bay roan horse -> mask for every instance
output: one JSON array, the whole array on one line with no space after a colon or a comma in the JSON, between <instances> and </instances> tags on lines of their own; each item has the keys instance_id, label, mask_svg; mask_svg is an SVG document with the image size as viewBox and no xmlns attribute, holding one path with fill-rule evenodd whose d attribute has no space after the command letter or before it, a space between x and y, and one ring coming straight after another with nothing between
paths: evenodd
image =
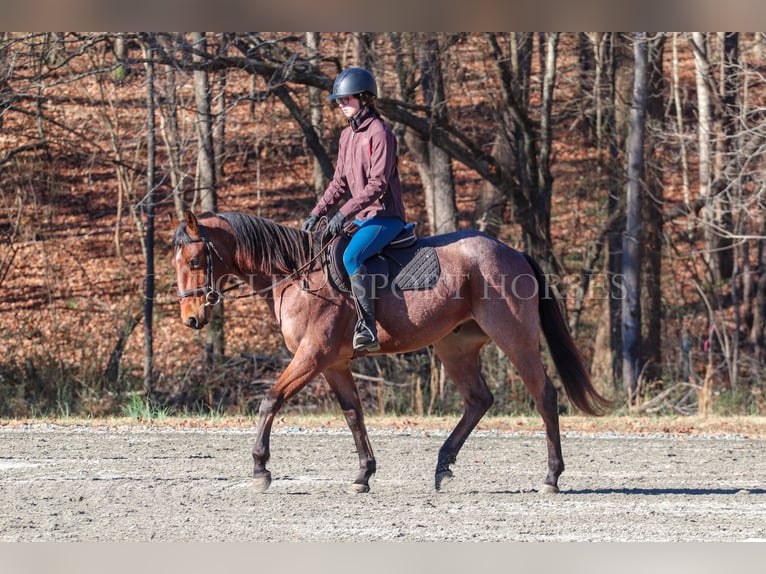
<instances>
[{"instance_id":1,"label":"bay roan horse","mask_svg":"<svg viewBox=\"0 0 766 574\"><path fill-rule=\"evenodd\" d=\"M558 493L558 479L564 468L561 449L556 389L545 372L540 350L540 330L544 333L554 362L570 401L586 414L602 415L610 403L595 391L568 330L562 312L539 266L532 258L479 231L460 231L419 240L435 248L441 272L438 282L427 290L395 291L383 288L376 294L377 324L381 347L377 354L409 352L431 345L463 399L464 414L439 451L435 472L435 486L438 491L453 475L450 469L469 434L493 403L493 396L481 373L479 351L491 338L512 363L527 387L545 424L549 469L540 491ZM208 322L210 308L227 297L221 288L234 276L265 298L294 357L260 403L256 442L253 449L255 489L264 492L272 481L266 465L270 457L269 441L273 420L282 405L321 373L337 397L356 445L361 468L349 491L366 493L377 466L364 423L361 401L349 365L354 356L352 336L357 316L352 297L331 287L321 262L312 256L312 240L306 232L236 211L196 217L189 211L174 234L174 258L182 323L198 330Z\"/></svg>"}]
</instances>

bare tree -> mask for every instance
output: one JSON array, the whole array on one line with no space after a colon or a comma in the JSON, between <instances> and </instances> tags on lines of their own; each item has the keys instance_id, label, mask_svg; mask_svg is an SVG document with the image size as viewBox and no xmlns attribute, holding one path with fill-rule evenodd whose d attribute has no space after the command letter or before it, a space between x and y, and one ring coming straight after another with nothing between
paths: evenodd
<instances>
[{"instance_id":1,"label":"bare tree","mask_svg":"<svg viewBox=\"0 0 766 574\"><path fill-rule=\"evenodd\" d=\"M375 75L376 58L375 57L375 43L376 33L366 32L361 32L352 34L353 44L353 49L355 65L360 66L369 70Z\"/></svg>"},{"instance_id":2,"label":"bare tree","mask_svg":"<svg viewBox=\"0 0 766 574\"><path fill-rule=\"evenodd\" d=\"M708 59L708 34L703 32L693 32L691 43L695 61L698 119L697 127L698 135L698 147L699 197L703 203L702 212L702 223L705 240L705 249L703 256L709 275L709 284L713 285L720 276L713 260L715 251L716 239L714 229L714 209L712 193L712 144L713 128L711 95L709 88L712 84Z\"/></svg>"},{"instance_id":3,"label":"bare tree","mask_svg":"<svg viewBox=\"0 0 766 574\"><path fill-rule=\"evenodd\" d=\"M645 191L642 195L641 311L641 346L642 360L646 366L644 373L646 377L656 378L661 374L662 362L662 292L662 253L663 239L664 167L654 154L647 154L645 165ZM664 137L663 127L665 114L665 80L663 69L665 35L660 32L647 38L648 64L645 143L648 150L660 148Z\"/></svg>"},{"instance_id":4,"label":"bare tree","mask_svg":"<svg viewBox=\"0 0 766 574\"><path fill-rule=\"evenodd\" d=\"M681 165L682 189L684 202L689 211L691 207L691 200L689 178L689 166L684 126L682 99L681 91L682 91L679 75L679 57L678 53L679 33L673 33L672 50L672 84L671 82L673 103L675 110L675 117L677 136L679 144L679 153Z\"/></svg>"},{"instance_id":5,"label":"bare tree","mask_svg":"<svg viewBox=\"0 0 766 574\"><path fill-rule=\"evenodd\" d=\"M208 75L208 71L204 69L194 69L194 87L197 115L198 152L197 161L197 188L200 193L202 211L213 212L217 210L216 176L213 137L213 120L211 108L211 95ZM206 356L210 362L224 355L224 306L221 304L214 307L211 312L211 320L206 333ZM203 63L207 60L207 45L205 33L193 32L191 36L194 62Z\"/></svg>"},{"instance_id":6,"label":"bare tree","mask_svg":"<svg viewBox=\"0 0 766 574\"><path fill-rule=\"evenodd\" d=\"M625 295L622 302L623 377L630 405L635 402L640 371L641 313L640 303L641 209L642 181L644 168L644 129L647 100L648 58L647 37L646 33L634 33L634 56L635 60L633 96L630 117L630 132L628 142L628 180L626 206L626 228L623 240L622 270L624 279Z\"/></svg>"},{"instance_id":7,"label":"bare tree","mask_svg":"<svg viewBox=\"0 0 766 574\"><path fill-rule=\"evenodd\" d=\"M525 56L509 59L503 52L496 34L487 34L489 47L500 77L501 106L497 110L497 117L504 136L508 139L515 154L516 162L514 175L518 182L518 187L507 191L525 235L526 248L534 256L541 260L550 272L560 273L560 266L554 256L550 235L551 198L553 178L550 171L551 128L550 119L553 91L555 83L559 33L544 34L543 79L539 119L534 121L524 100L523 81L519 84L514 76L514 70L508 62L517 63L528 57L524 51L530 44L517 40L511 44ZM504 185L504 180L499 177L496 185ZM517 74L526 68L518 65Z\"/></svg>"},{"instance_id":8,"label":"bare tree","mask_svg":"<svg viewBox=\"0 0 766 574\"><path fill-rule=\"evenodd\" d=\"M216 182L221 181L224 177L224 167L226 156L226 95L228 79L227 76L229 70L221 69L215 75L215 82L217 88L213 97L213 137L215 178ZM226 36L223 36L219 50L224 52L227 48Z\"/></svg>"},{"instance_id":9,"label":"bare tree","mask_svg":"<svg viewBox=\"0 0 766 574\"><path fill-rule=\"evenodd\" d=\"M457 211L455 200L454 180L450 157L448 153L423 134L411 130L406 130L405 137L409 149L416 161L423 186L431 234L446 233L457 229ZM416 42L417 46L421 88L428 115L436 122L443 124L448 123L448 116L441 62L441 50L438 36L420 34Z\"/></svg>"},{"instance_id":10,"label":"bare tree","mask_svg":"<svg viewBox=\"0 0 766 574\"><path fill-rule=\"evenodd\" d=\"M147 130L146 194L142 203L144 213L146 218L144 243L145 247L144 326L144 392L152 391L154 354L153 347L153 318L155 291L154 234L155 202L155 179L154 175L155 167L155 98L153 49L154 41L150 37L144 44L146 76Z\"/></svg>"},{"instance_id":11,"label":"bare tree","mask_svg":"<svg viewBox=\"0 0 766 574\"><path fill-rule=\"evenodd\" d=\"M733 199L738 193L736 186L737 180L734 174L737 170L737 132L739 116L738 107L738 96L740 87L739 32L726 32L718 34L722 51L718 84L718 90L715 123L715 149L713 165L713 180L715 190L725 187L725 193L715 193L715 210L716 226L721 230L717 233L716 252L718 274L722 280L730 279L733 275L735 253L731 236L734 232Z\"/></svg>"},{"instance_id":12,"label":"bare tree","mask_svg":"<svg viewBox=\"0 0 766 574\"><path fill-rule=\"evenodd\" d=\"M182 166L183 148L181 130L178 119L179 109L183 107L180 99L178 81L179 73L174 65L165 65L158 87L162 94L157 106L160 119L160 129L166 150L166 155L169 165L167 171L173 193L173 199L176 218L182 222L187 207L184 197L186 174ZM166 52L172 52L175 48L174 43L182 43L180 38L168 35L161 35L156 39Z\"/></svg>"},{"instance_id":13,"label":"bare tree","mask_svg":"<svg viewBox=\"0 0 766 574\"><path fill-rule=\"evenodd\" d=\"M313 86L309 86L308 91L311 125L318 138L321 138L323 127L323 97L320 89ZM306 32L306 48L308 61L314 66L318 67L319 63L319 54L321 38L321 34L317 32ZM314 193L318 198L323 193L328 183L328 179L323 170L319 158L314 154L313 163L313 181Z\"/></svg>"},{"instance_id":14,"label":"bare tree","mask_svg":"<svg viewBox=\"0 0 766 574\"><path fill-rule=\"evenodd\" d=\"M196 188L200 194L202 210L214 212L217 208L215 169L215 160L213 140L213 118L211 102L211 93L208 72L202 68L194 70L194 87L197 115L198 155L197 183ZM204 63L206 58L207 44L205 33L193 32L191 36L193 55L193 60L198 63Z\"/></svg>"},{"instance_id":15,"label":"bare tree","mask_svg":"<svg viewBox=\"0 0 766 574\"><path fill-rule=\"evenodd\" d=\"M607 211L608 217L603 229L606 250L605 267L608 280L608 313L604 313L599 328L593 363L597 369L596 375L610 385L615 393L621 389L623 359L622 326L622 303L624 295L621 279L623 258L622 242L625 225L625 168L623 159L629 130L629 113L634 76L634 56L630 40L623 33L610 33L605 41L606 98L603 113L604 130L608 151L603 167L607 181Z\"/></svg>"}]
</instances>

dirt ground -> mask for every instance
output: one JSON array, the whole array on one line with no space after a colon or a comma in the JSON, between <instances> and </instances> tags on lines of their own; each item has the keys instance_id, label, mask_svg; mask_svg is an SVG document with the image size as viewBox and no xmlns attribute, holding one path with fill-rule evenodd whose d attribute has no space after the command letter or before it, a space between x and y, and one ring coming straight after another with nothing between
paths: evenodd
<instances>
[{"instance_id":1,"label":"dirt ground","mask_svg":"<svg viewBox=\"0 0 766 574\"><path fill-rule=\"evenodd\" d=\"M482 429L469 437L454 469L456 477L445 492L433 491L433 469L445 429L371 429L371 438L379 465L368 495L351 495L343 491L355 474L357 460L350 434L342 428L279 426L272 436L272 488L265 494L254 493L249 477L254 434L251 428L188 429L170 427L57 425L43 423L0 427L0 541L316 541L729 541L766 540L766 439L738 434L621 433L568 431L562 439L567 469L560 479L560 495L541 495L535 489L546 473L545 443L542 433Z\"/></svg>"}]
</instances>

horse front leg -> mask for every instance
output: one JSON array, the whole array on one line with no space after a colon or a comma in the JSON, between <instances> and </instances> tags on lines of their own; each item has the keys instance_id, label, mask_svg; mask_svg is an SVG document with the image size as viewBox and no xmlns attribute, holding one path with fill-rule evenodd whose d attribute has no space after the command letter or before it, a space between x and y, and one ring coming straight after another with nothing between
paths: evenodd
<instances>
[{"instance_id":1,"label":"horse front leg","mask_svg":"<svg viewBox=\"0 0 766 574\"><path fill-rule=\"evenodd\" d=\"M283 403L298 392L319 373L316 358L307 353L298 352L274 385L262 400L259 409L259 419L256 431L256 441L252 451L254 463L253 480L253 486L257 492L265 492L271 484L271 473L267 470L266 465L270 458L270 437L273 421Z\"/></svg>"},{"instance_id":2,"label":"horse front leg","mask_svg":"<svg viewBox=\"0 0 766 574\"><path fill-rule=\"evenodd\" d=\"M279 397L275 397L267 395L262 400L259 409L259 419L256 432L256 441L252 451L252 455L254 460L253 483L254 489L260 493L265 492L269 487L272 480L271 473L266 468L266 464L270 457L270 435L274 417L278 411L283 401Z\"/></svg>"},{"instance_id":3,"label":"horse front leg","mask_svg":"<svg viewBox=\"0 0 766 574\"><path fill-rule=\"evenodd\" d=\"M354 440L359 458L359 472L354 482L348 487L347 491L353 493L366 493L370 491L369 482L376 470L376 462L365 425L361 401L349 367L347 363L331 369L326 369L323 373L324 377L335 394L343 411L345 418Z\"/></svg>"}]
</instances>

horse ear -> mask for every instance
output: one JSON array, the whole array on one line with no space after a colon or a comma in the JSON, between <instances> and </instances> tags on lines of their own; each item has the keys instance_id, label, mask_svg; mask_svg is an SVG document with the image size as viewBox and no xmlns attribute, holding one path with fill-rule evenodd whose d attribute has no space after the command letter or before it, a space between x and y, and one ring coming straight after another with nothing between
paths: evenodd
<instances>
[{"instance_id":1,"label":"horse ear","mask_svg":"<svg viewBox=\"0 0 766 574\"><path fill-rule=\"evenodd\" d=\"M195 215L190 211L186 211L185 215L185 219L187 231L191 238L198 238L199 236L198 221Z\"/></svg>"}]
</instances>

